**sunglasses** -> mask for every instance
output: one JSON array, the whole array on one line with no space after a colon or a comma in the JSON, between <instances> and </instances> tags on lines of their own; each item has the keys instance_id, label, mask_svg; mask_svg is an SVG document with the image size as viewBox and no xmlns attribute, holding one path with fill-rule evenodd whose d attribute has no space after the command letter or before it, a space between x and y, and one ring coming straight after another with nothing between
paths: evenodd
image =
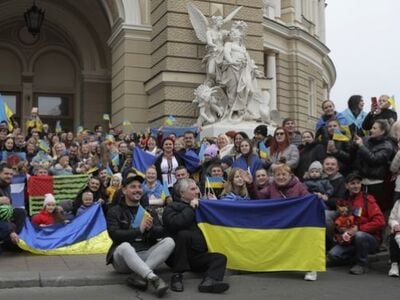
<instances>
[{"instance_id":1,"label":"sunglasses","mask_svg":"<svg viewBox=\"0 0 400 300\"><path fill-rule=\"evenodd\" d=\"M274 134L277 136L280 135L285 135L285 133L283 132L278 132Z\"/></svg>"}]
</instances>

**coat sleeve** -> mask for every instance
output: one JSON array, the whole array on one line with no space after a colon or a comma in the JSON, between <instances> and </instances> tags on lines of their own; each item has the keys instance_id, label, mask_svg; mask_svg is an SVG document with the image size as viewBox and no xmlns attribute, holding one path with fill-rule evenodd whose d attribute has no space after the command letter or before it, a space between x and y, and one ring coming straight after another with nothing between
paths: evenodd
<instances>
[{"instance_id":1,"label":"coat sleeve","mask_svg":"<svg viewBox=\"0 0 400 300\"><path fill-rule=\"evenodd\" d=\"M373 115L374 116L372 112L369 112L365 118L362 124L362 128L365 130L370 130L372 126L373 119Z\"/></svg>"},{"instance_id":2,"label":"coat sleeve","mask_svg":"<svg viewBox=\"0 0 400 300\"><path fill-rule=\"evenodd\" d=\"M286 164L293 170L296 168L299 162L300 155L299 152L298 148L294 145L290 145L288 151L286 159Z\"/></svg>"},{"instance_id":3,"label":"coat sleeve","mask_svg":"<svg viewBox=\"0 0 400 300\"><path fill-rule=\"evenodd\" d=\"M164 226L168 229L167 230L173 233L177 232L182 229L187 229L195 220L195 212L193 208L189 205L182 206L184 205L177 206L175 203L170 203L164 210L163 217Z\"/></svg>"},{"instance_id":4,"label":"coat sleeve","mask_svg":"<svg viewBox=\"0 0 400 300\"><path fill-rule=\"evenodd\" d=\"M369 195L367 196L368 206L368 222L364 223L365 224L360 224L359 229L361 231L369 233L376 233L376 232L384 229L385 227L385 220L382 212L376 202L373 196Z\"/></svg>"},{"instance_id":5,"label":"coat sleeve","mask_svg":"<svg viewBox=\"0 0 400 300\"><path fill-rule=\"evenodd\" d=\"M388 224L391 230L393 230L393 227L400 224L400 200L396 201L392 209L388 220Z\"/></svg>"},{"instance_id":6,"label":"coat sleeve","mask_svg":"<svg viewBox=\"0 0 400 300\"><path fill-rule=\"evenodd\" d=\"M400 151L398 151L395 156L391 163L390 167L390 171L393 173L398 174L400 171Z\"/></svg>"},{"instance_id":7,"label":"coat sleeve","mask_svg":"<svg viewBox=\"0 0 400 300\"><path fill-rule=\"evenodd\" d=\"M362 160L364 160L367 164L372 165L376 165L387 164L389 160L390 161L392 153L391 148L388 147L382 148L375 152L373 152L368 148L364 145L363 145L359 147L358 154Z\"/></svg>"}]
</instances>

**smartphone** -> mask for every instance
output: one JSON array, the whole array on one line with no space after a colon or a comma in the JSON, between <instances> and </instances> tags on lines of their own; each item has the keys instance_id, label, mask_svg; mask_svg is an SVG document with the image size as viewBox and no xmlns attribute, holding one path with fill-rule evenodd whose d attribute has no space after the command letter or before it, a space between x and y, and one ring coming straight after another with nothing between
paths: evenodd
<instances>
[{"instance_id":1,"label":"smartphone","mask_svg":"<svg viewBox=\"0 0 400 300\"><path fill-rule=\"evenodd\" d=\"M371 97L371 109L374 110L378 108L378 102L376 97Z\"/></svg>"}]
</instances>

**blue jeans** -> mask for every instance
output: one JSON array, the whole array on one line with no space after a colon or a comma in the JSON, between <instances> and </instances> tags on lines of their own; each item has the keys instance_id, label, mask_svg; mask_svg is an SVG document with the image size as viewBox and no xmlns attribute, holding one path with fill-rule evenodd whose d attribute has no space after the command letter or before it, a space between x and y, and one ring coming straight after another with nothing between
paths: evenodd
<instances>
[{"instance_id":1,"label":"blue jeans","mask_svg":"<svg viewBox=\"0 0 400 300\"><path fill-rule=\"evenodd\" d=\"M373 253L376 251L379 245L378 241L369 233L359 231L355 234L354 239L352 244L348 245L337 245L332 248L328 253L328 257L335 263L342 264L349 264L353 263L364 266L368 264L368 254Z\"/></svg>"}]
</instances>

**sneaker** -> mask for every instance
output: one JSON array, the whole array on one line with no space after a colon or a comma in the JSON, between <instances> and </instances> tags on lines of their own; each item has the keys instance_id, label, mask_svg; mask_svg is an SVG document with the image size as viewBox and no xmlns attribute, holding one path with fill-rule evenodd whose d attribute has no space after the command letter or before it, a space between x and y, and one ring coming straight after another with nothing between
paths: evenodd
<instances>
[{"instance_id":1,"label":"sneaker","mask_svg":"<svg viewBox=\"0 0 400 300\"><path fill-rule=\"evenodd\" d=\"M128 276L126 281L128 286L144 291L146 290L148 286L148 282L142 278L138 275L134 273Z\"/></svg>"},{"instance_id":2,"label":"sneaker","mask_svg":"<svg viewBox=\"0 0 400 300\"><path fill-rule=\"evenodd\" d=\"M398 263L393 263L392 262L391 267L388 273L388 276L393 277L399 277L399 268Z\"/></svg>"},{"instance_id":3,"label":"sneaker","mask_svg":"<svg viewBox=\"0 0 400 300\"><path fill-rule=\"evenodd\" d=\"M182 281L183 277L182 274L174 274L171 276L170 283L170 287L172 291L179 292L183 292L184 290L183 282Z\"/></svg>"},{"instance_id":4,"label":"sneaker","mask_svg":"<svg viewBox=\"0 0 400 300\"><path fill-rule=\"evenodd\" d=\"M306 273L304 277L304 280L309 281L316 281L317 279L317 272L315 271L310 271Z\"/></svg>"},{"instance_id":5,"label":"sneaker","mask_svg":"<svg viewBox=\"0 0 400 300\"><path fill-rule=\"evenodd\" d=\"M148 280L149 282L153 287L158 297L162 297L166 292L168 289L168 285L159 277L157 276Z\"/></svg>"},{"instance_id":6,"label":"sneaker","mask_svg":"<svg viewBox=\"0 0 400 300\"><path fill-rule=\"evenodd\" d=\"M367 273L368 270L367 267L359 265L354 265L349 271L350 274L357 275L361 275L365 273Z\"/></svg>"}]
</instances>

